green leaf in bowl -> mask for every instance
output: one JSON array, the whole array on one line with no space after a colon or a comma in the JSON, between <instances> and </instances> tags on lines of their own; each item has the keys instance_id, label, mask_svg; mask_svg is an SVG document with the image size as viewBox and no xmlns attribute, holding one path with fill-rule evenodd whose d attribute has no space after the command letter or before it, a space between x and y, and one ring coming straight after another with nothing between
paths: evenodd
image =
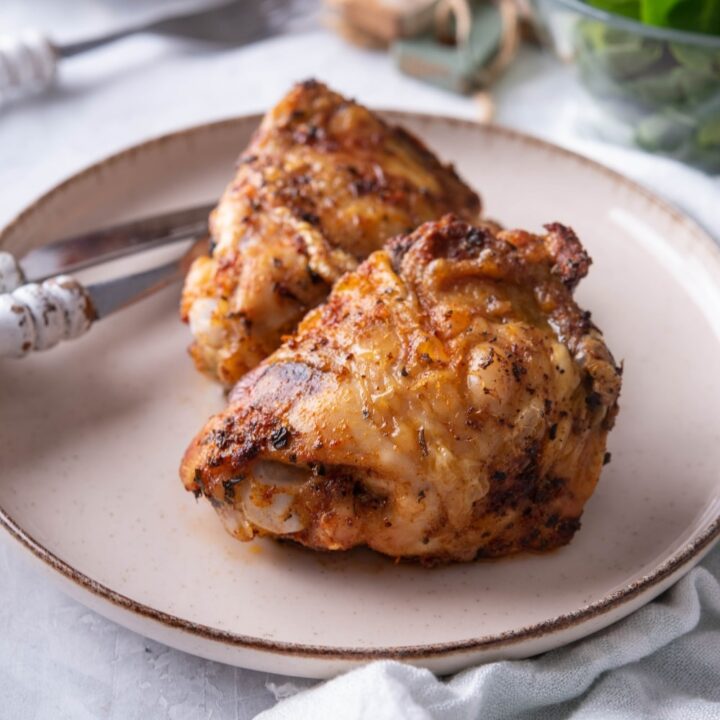
<instances>
[{"instance_id":1,"label":"green leaf in bowl","mask_svg":"<svg viewBox=\"0 0 720 720\"><path fill-rule=\"evenodd\" d=\"M706 34L715 34L720 35L720 0L585 0L589 5L607 12L640 21L644 24Z\"/></svg>"},{"instance_id":2,"label":"green leaf in bowl","mask_svg":"<svg viewBox=\"0 0 720 720\"><path fill-rule=\"evenodd\" d=\"M696 135L698 144L701 148L714 148L720 153L720 87L717 96L697 110L697 116L698 127Z\"/></svg>"},{"instance_id":3,"label":"green leaf in bowl","mask_svg":"<svg viewBox=\"0 0 720 720\"><path fill-rule=\"evenodd\" d=\"M704 123L698 128L697 137L698 142L701 147L709 147L716 146L720 150L720 115L712 121L708 121Z\"/></svg>"},{"instance_id":4,"label":"green leaf in bowl","mask_svg":"<svg viewBox=\"0 0 720 720\"><path fill-rule=\"evenodd\" d=\"M641 4L640 0L589 0L592 6L607 12L623 16L634 19L638 19L640 15Z\"/></svg>"},{"instance_id":5,"label":"green leaf in bowl","mask_svg":"<svg viewBox=\"0 0 720 720\"><path fill-rule=\"evenodd\" d=\"M720 49L700 47L688 44L674 43L670 43L669 48L672 55L680 64L688 69L700 74L706 75L720 79Z\"/></svg>"},{"instance_id":6,"label":"green leaf in bowl","mask_svg":"<svg viewBox=\"0 0 720 720\"><path fill-rule=\"evenodd\" d=\"M624 88L629 95L648 107L655 108L666 106L681 106L701 101L713 94L717 89L718 83L715 79L692 71L677 65L668 71L636 78L626 82Z\"/></svg>"},{"instance_id":7,"label":"green leaf in bowl","mask_svg":"<svg viewBox=\"0 0 720 720\"><path fill-rule=\"evenodd\" d=\"M644 38L609 26L602 22L591 20L582 20L577 27L576 46L579 54L598 63L605 72L617 79L629 78L648 70L663 56L662 43Z\"/></svg>"},{"instance_id":8,"label":"green leaf in bowl","mask_svg":"<svg viewBox=\"0 0 720 720\"><path fill-rule=\"evenodd\" d=\"M678 112L670 110L645 117L636 128L635 138L638 145L649 151L675 152L691 141L695 128L695 122L693 118Z\"/></svg>"},{"instance_id":9,"label":"green leaf in bowl","mask_svg":"<svg viewBox=\"0 0 720 720\"><path fill-rule=\"evenodd\" d=\"M640 19L643 23L693 32L712 34L720 33L720 0L643 0L641 10Z\"/></svg>"},{"instance_id":10,"label":"green leaf in bowl","mask_svg":"<svg viewBox=\"0 0 720 720\"><path fill-rule=\"evenodd\" d=\"M703 102L720 91L720 79L709 76L700 75L690 71L686 71L682 68L678 68L678 81L685 94L684 102L691 105Z\"/></svg>"}]
</instances>

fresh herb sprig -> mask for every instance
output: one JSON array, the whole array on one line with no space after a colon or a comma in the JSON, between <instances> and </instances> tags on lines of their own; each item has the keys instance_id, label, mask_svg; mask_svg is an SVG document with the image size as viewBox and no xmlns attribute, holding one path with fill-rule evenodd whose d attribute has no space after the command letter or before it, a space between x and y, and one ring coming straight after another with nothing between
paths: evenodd
<instances>
[{"instance_id":1,"label":"fresh herb sprig","mask_svg":"<svg viewBox=\"0 0 720 720\"><path fill-rule=\"evenodd\" d=\"M720 0L587 0L589 5L602 10L636 20L649 25L714 35L720 35Z\"/></svg>"},{"instance_id":2,"label":"fresh herb sprig","mask_svg":"<svg viewBox=\"0 0 720 720\"><path fill-rule=\"evenodd\" d=\"M713 39L698 43L659 39L612 23L585 17L575 27L575 49L581 77L588 90L630 128L635 142L646 150L662 153L699 166L711 172L720 172L720 43ZM720 35L720 0L586 0L592 6L649 24Z\"/></svg>"}]
</instances>

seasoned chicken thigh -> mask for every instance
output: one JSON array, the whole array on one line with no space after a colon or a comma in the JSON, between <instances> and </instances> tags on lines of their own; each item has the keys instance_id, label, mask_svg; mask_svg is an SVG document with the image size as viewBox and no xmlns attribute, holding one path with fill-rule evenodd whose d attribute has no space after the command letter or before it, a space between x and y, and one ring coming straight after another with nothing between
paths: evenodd
<instances>
[{"instance_id":1,"label":"seasoned chicken thigh","mask_svg":"<svg viewBox=\"0 0 720 720\"><path fill-rule=\"evenodd\" d=\"M617 412L621 375L597 328L571 298L576 282L586 274L590 261L573 231L558 224L549 225L545 236L468 224L449 216L394 239L338 281L326 303L310 312L290 339L235 386L227 409L210 420L187 450L180 473L186 488L211 500L231 532L244 541L258 534L291 539L315 549L338 550L364 545L391 556L433 562L502 556L524 550L545 551L568 543L579 526L584 503L593 492L605 458L606 438Z\"/></svg>"},{"instance_id":2,"label":"seasoned chicken thigh","mask_svg":"<svg viewBox=\"0 0 720 720\"><path fill-rule=\"evenodd\" d=\"M461 181L450 166L443 165L419 140L400 128L388 125L361 105L340 96L318 82L310 81L297 85L266 117L240 161L237 173L210 219L213 255L196 260L186 280L181 309L182 319L189 321L194 340L190 350L198 368L230 385L279 346L282 335L293 331L306 311L324 300L334 282L395 234L409 232L423 222L452 212L469 221L477 219L481 207L477 195Z\"/></svg>"}]
</instances>

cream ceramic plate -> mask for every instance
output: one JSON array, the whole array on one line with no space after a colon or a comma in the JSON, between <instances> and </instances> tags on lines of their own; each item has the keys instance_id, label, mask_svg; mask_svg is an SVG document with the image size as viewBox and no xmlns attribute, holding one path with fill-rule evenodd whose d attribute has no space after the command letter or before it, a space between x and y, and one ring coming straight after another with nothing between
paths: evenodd
<instances>
[{"instance_id":1,"label":"cream ceramic plate","mask_svg":"<svg viewBox=\"0 0 720 720\"><path fill-rule=\"evenodd\" d=\"M189 439L223 400L219 389L194 371L185 352L189 331L177 321L177 287L97 325L85 338L32 358L0 364L0 522L81 601L123 625L177 648L232 664L290 674L323 677L370 658L399 657L444 673L484 659L528 656L580 638L624 616L661 592L698 561L720 532L720 441L717 418L720 396L720 252L703 230L645 191L598 165L549 145L508 131L445 119L395 113L391 115L426 140L482 193L488 213L505 224L539 230L542 223L560 220L575 227L595 261L579 292L580 303L591 309L616 356L626 362L621 413L609 443L613 458L587 507L582 528L569 547L546 556L530 556L430 570L394 563L366 552L329 556L267 542L241 544L225 534L207 502L198 503L180 487L176 466ZM71 179L33 205L0 235L0 245L18 254L57 236L218 197L259 118L249 117L200 127L140 145Z\"/></svg>"}]
</instances>

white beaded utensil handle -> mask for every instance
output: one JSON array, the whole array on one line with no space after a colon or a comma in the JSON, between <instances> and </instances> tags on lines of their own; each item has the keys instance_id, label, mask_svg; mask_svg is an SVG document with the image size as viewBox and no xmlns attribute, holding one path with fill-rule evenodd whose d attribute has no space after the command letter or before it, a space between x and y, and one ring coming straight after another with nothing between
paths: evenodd
<instances>
[{"instance_id":1,"label":"white beaded utensil handle","mask_svg":"<svg viewBox=\"0 0 720 720\"><path fill-rule=\"evenodd\" d=\"M60 341L78 337L87 331L97 316L89 294L82 285L70 276L58 276L41 284L33 283L22 285L11 292L0 295L0 357L21 357L34 350L45 350L54 346Z\"/></svg>"},{"instance_id":2,"label":"white beaded utensil handle","mask_svg":"<svg viewBox=\"0 0 720 720\"><path fill-rule=\"evenodd\" d=\"M147 271L85 286L71 276L63 275L37 283L28 283L0 295L0 357L22 358L30 352L50 349L63 340L75 339L86 333L94 322L143 298L184 277L192 261L207 251L207 239L198 240L178 259Z\"/></svg>"}]
</instances>

